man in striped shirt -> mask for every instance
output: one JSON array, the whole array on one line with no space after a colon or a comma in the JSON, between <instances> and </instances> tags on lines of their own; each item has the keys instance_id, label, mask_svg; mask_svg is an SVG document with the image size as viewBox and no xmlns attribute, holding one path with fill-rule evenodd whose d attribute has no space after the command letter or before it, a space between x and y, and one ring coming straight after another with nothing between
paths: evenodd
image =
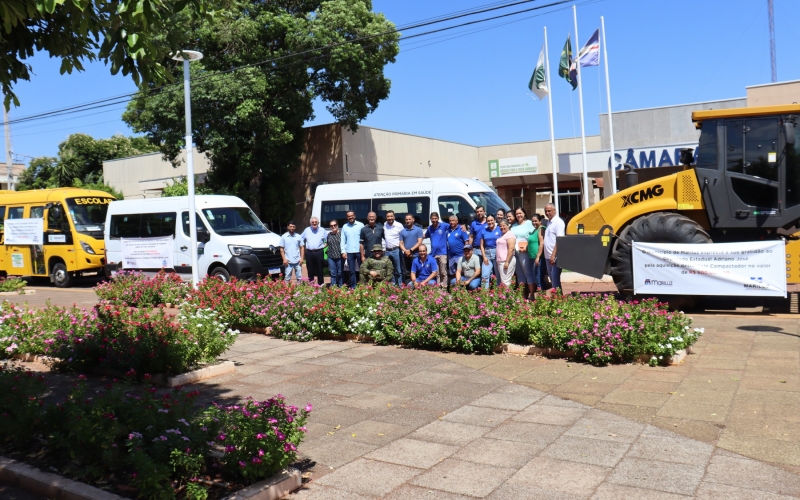
<instances>
[{"instance_id":1,"label":"man in striped shirt","mask_svg":"<svg viewBox=\"0 0 800 500\"><path fill-rule=\"evenodd\" d=\"M343 286L343 263L341 245L341 232L339 231L337 219L329 222L329 230L327 234L328 262L330 277L330 286Z\"/></svg>"}]
</instances>

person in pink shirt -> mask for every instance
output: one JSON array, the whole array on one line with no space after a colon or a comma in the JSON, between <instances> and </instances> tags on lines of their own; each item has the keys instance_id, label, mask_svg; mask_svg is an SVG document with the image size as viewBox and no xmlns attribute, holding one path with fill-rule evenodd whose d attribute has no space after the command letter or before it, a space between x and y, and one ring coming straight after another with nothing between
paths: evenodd
<instances>
[{"instance_id":1,"label":"person in pink shirt","mask_svg":"<svg viewBox=\"0 0 800 500\"><path fill-rule=\"evenodd\" d=\"M503 220L498 223L503 234L497 240L496 245L496 261L497 275L501 284L507 287L511 286L516 267L515 249L516 239L514 235L510 230L510 226L507 220Z\"/></svg>"}]
</instances>

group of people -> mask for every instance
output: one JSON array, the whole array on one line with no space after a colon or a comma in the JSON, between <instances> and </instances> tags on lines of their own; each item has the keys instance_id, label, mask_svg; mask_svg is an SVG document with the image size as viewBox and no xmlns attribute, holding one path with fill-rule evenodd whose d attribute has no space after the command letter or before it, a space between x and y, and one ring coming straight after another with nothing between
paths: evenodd
<instances>
[{"instance_id":1,"label":"group of people","mask_svg":"<svg viewBox=\"0 0 800 500\"><path fill-rule=\"evenodd\" d=\"M287 232L282 235L280 249L285 269L285 279L290 281L293 271L299 281L303 259L307 262L308 280L323 284L323 252L326 248L331 286L343 286L343 270L345 261L350 273L348 286L355 289L359 275L364 283L384 282L412 286L439 285L464 286L471 290L482 287L488 289L494 276L498 286L511 286L515 275L525 298L532 298L535 290L545 288L548 278L554 288L560 288L561 271L557 262L557 237L564 235L565 225L552 204L545 206L545 218L534 213L530 218L522 207L487 215L484 206L476 207L475 218L468 226L460 224L457 216L450 214L445 225L437 212L430 213L430 226L423 230L410 213L404 216L405 225L398 222L392 209L386 212L384 224L377 224L376 212L369 212L366 225L358 221L353 211L346 212L347 222L340 227L337 220L329 221L329 229L321 228L317 217L311 217L309 227L298 235L294 222L288 222ZM423 243L424 238L430 240L430 248Z\"/></svg>"}]
</instances>

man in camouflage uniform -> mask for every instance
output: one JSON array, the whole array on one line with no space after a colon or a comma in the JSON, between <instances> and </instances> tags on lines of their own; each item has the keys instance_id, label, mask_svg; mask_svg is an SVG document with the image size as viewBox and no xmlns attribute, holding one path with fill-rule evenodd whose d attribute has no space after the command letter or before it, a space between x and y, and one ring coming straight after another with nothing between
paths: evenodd
<instances>
[{"instance_id":1,"label":"man in camouflage uniform","mask_svg":"<svg viewBox=\"0 0 800 500\"><path fill-rule=\"evenodd\" d=\"M383 254L383 249L381 244L375 244L372 248L372 256L368 258L361 266L360 271L362 282L366 284L373 284L392 281L393 273L393 265L390 259Z\"/></svg>"}]
</instances>

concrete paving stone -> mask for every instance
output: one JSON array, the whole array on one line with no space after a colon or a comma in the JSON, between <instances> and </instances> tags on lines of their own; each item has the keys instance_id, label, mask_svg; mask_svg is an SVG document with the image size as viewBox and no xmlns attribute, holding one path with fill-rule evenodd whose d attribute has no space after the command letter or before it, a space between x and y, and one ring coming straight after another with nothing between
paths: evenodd
<instances>
[{"instance_id":1,"label":"concrete paving stone","mask_svg":"<svg viewBox=\"0 0 800 500\"><path fill-rule=\"evenodd\" d=\"M560 391L558 387L551 393L555 396L566 400L570 400L587 406L594 406L601 401L604 396L603 395L585 394L579 394Z\"/></svg>"},{"instance_id":2,"label":"concrete paving stone","mask_svg":"<svg viewBox=\"0 0 800 500\"><path fill-rule=\"evenodd\" d=\"M558 492L544 490L527 485L507 482L495 490L487 499L492 500L582 500L582 497L567 494Z\"/></svg>"},{"instance_id":3,"label":"concrete paving stone","mask_svg":"<svg viewBox=\"0 0 800 500\"><path fill-rule=\"evenodd\" d=\"M458 353L443 353L435 352L437 353L432 353L441 359L452 361L475 370L479 370L498 361L497 357L489 355L477 355L479 354L466 355Z\"/></svg>"},{"instance_id":4,"label":"concrete paving stone","mask_svg":"<svg viewBox=\"0 0 800 500\"><path fill-rule=\"evenodd\" d=\"M450 394L469 398L476 399L492 391L494 387L490 385L484 384L471 383L460 379L455 382L438 387L436 391L445 394Z\"/></svg>"},{"instance_id":5,"label":"concrete paving stone","mask_svg":"<svg viewBox=\"0 0 800 500\"><path fill-rule=\"evenodd\" d=\"M357 494L381 497L386 496L393 490L416 476L421 470L403 466L378 461L359 459L319 479L318 483L324 486L330 486Z\"/></svg>"},{"instance_id":6,"label":"concrete paving stone","mask_svg":"<svg viewBox=\"0 0 800 500\"><path fill-rule=\"evenodd\" d=\"M636 423L626 419L616 420L612 420L600 418L588 418L584 417L568 428L564 434L567 436L596 439L621 443L631 443L635 441L644 429L645 425L640 423Z\"/></svg>"},{"instance_id":7,"label":"concrete paving stone","mask_svg":"<svg viewBox=\"0 0 800 500\"><path fill-rule=\"evenodd\" d=\"M488 366L482 369L480 372L507 380L514 380L530 372L534 369L534 365L526 364L511 363L500 361L499 362Z\"/></svg>"},{"instance_id":8,"label":"concrete paving stone","mask_svg":"<svg viewBox=\"0 0 800 500\"><path fill-rule=\"evenodd\" d=\"M350 359L358 359L368 357L373 355L376 351L363 346L359 346L339 353L339 356L346 357Z\"/></svg>"},{"instance_id":9,"label":"concrete paving stone","mask_svg":"<svg viewBox=\"0 0 800 500\"><path fill-rule=\"evenodd\" d=\"M461 376L458 380L468 383L488 385L494 388L508 383L507 381L498 378L487 374L482 372L476 372Z\"/></svg>"},{"instance_id":10,"label":"concrete paving stone","mask_svg":"<svg viewBox=\"0 0 800 500\"><path fill-rule=\"evenodd\" d=\"M368 391L346 399L340 402L341 405L368 410L383 410L408 400L408 398Z\"/></svg>"},{"instance_id":11,"label":"concrete paving stone","mask_svg":"<svg viewBox=\"0 0 800 500\"><path fill-rule=\"evenodd\" d=\"M271 373L286 374L284 375L296 376L310 374L324 370L323 366L312 365L307 363L306 360L301 360L303 361L277 367L271 369Z\"/></svg>"},{"instance_id":12,"label":"concrete paving stone","mask_svg":"<svg viewBox=\"0 0 800 500\"><path fill-rule=\"evenodd\" d=\"M624 455L631 445L625 443L621 443L569 436L562 436L550 445L541 455L546 457L607 467L614 467Z\"/></svg>"},{"instance_id":13,"label":"concrete paving stone","mask_svg":"<svg viewBox=\"0 0 800 500\"><path fill-rule=\"evenodd\" d=\"M519 411L523 410L543 397L545 394L538 390L517 386L516 389L525 389L526 393L521 391L514 393L500 392L507 387L501 387L490 393L485 395L471 403L473 405L508 410Z\"/></svg>"},{"instance_id":14,"label":"concrete paving stone","mask_svg":"<svg viewBox=\"0 0 800 500\"><path fill-rule=\"evenodd\" d=\"M305 359L307 364L323 366L331 366L340 364L345 363L350 363L352 360L348 358L340 356L336 353L331 353L329 354L321 355L311 358Z\"/></svg>"},{"instance_id":15,"label":"concrete paving stone","mask_svg":"<svg viewBox=\"0 0 800 500\"><path fill-rule=\"evenodd\" d=\"M739 488L731 486L703 481L698 489L696 493L695 498L699 500L789 500L796 499L797 497Z\"/></svg>"},{"instance_id":16,"label":"concrete paving stone","mask_svg":"<svg viewBox=\"0 0 800 500\"><path fill-rule=\"evenodd\" d=\"M583 381L600 383L623 384L639 370L639 365L629 364L628 365L622 364L599 367L588 365L576 364L571 366L579 370L579 374L572 380L577 381Z\"/></svg>"},{"instance_id":17,"label":"concrete paving stone","mask_svg":"<svg viewBox=\"0 0 800 500\"><path fill-rule=\"evenodd\" d=\"M745 360L740 357L730 356L732 357L715 357L707 355L695 362L695 366L699 368L714 368L736 370L741 370L745 368L746 364Z\"/></svg>"},{"instance_id":18,"label":"concrete paving stone","mask_svg":"<svg viewBox=\"0 0 800 500\"><path fill-rule=\"evenodd\" d=\"M800 361L800 353L796 352L780 350L776 350L753 348L750 352L748 359L754 360L755 359L772 359L788 361Z\"/></svg>"},{"instance_id":19,"label":"concrete paving stone","mask_svg":"<svg viewBox=\"0 0 800 500\"><path fill-rule=\"evenodd\" d=\"M736 390L697 389L680 387L672 399L693 403L717 406L729 406L732 402L736 394Z\"/></svg>"},{"instance_id":20,"label":"concrete paving stone","mask_svg":"<svg viewBox=\"0 0 800 500\"><path fill-rule=\"evenodd\" d=\"M450 394L444 394L440 392L436 392L424 396L412 399L406 403L408 407L423 409L441 412L450 412L470 402L471 398L467 397Z\"/></svg>"},{"instance_id":21,"label":"concrete paving stone","mask_svg":"<svg viewBox=\"0 0 800 500\"><path fill-rule=\"evenodd\" d=\"M439 463L459 450L459 446L455 446L407 438L400 438L366 455L365 458L418 468L428 469Z\"/></svg>"},{"instance_id":22,"label":"concrete paving stone","mask_svg":"<svg viewBox=\"0 0 800 500\"><path fill-rule=\"evenodd\" d=\"M680 382L657 381L649 380L643 380L632 377L620 385L619 389L622 390L644 392L658 394L667 394L678 389Z\"/></svg>"},{"instance_id":23,"label":"concrete paving stone","mask_svg":"<svg viewBox=\"0 0 800 500\"><path fill-rule=\"evenodd\" d=\"M448 361L434 364L428 368L431 371L449 373L457 375L465 375L470 374L476 371L472 368L468 367L455 362Z\"/></svg>"},{"instance_id":24,"label":"concrete paving stone","mask_svg":"<svg viewBox=\"0 0 800 500\"><path fill-rule=\"evenodd\" d=\"M270 371L260 372L245 376L237 379L239 382L247 384L264 385L270 385L280 383L295 378L294 375L281 374Z\"/></svg>"},{"instance_id":25,"label":"concrete paving stone","mask_svg":"<svg viewBox=\"0 0 800 500\"><path fill-rule=\"evenodd\" d=\"M500 440L526 443L535 445L542 449L557 439L564 431L564 427L533 423L512 421L508 421L487 434L486 437Z\"/></svg>"},{"instance_id":26,"label":"concrete paving stone","mask_svg":"<svg viewBox=\"0 0 800 500\"><path fill-rule=\"evenodd\" d=\"M653 408L658 408L669 399L669 393L664 393L642 392L618 388L600 400L605 403L650 407Z\"/></svg>"},{"instance_id":27,"label":"concrete paving stone","mask_svg":"<svg viewBox=\"0 0 800 500\"><path fill-rule=\"evenodd\" d=\"M239 387L246 387L250 393L244 395L253 395L257 394L268 397L280 394L288 398L293 398L298 395L302 394L314 389L312 386L296 382L296 379L293 379L289 382L283 382L270 385L250 384L235 384ZM227 384L223 387L233 387Z\"/></svg>"},{"instance_id":28,"label":"concrete paving stone","mask_svg":"<svg viewBox=\"0 0 800 500\"><path fill-rule=\"evenodd\" d=\"M314 409L319 409L338 404L342 398L338 396L324 393L317 390L311 390L309 391L292 395L291 397L287 397L287 402L296 404L294 406L302 407L310 403Z\"/></svg>"},{"instance_id":29,"label":"concrete paving stone","mask_svg":"<svg viewBox=\"0 0 800 500\"><path fill-rule=\"evenodd\" d=\"M429 424L418 429L407 437L414 439L457 446L464 446L481 437L491 429L486 427L436 420Z\"/></svg>"},{"instance_id":30,"label":"concrete paving stone","mask_svg":"<svg viewBox=\"0 0 800 500\"><path fill-rule=\"evenodd\" d=\"M457 409L445 415L442 419L444 421L455 422L492 428L498 426L505 421L515 415L515 412L493 408L480 407L467 405Z\"/></svg>"},{"instance_id":31,"label":"concrete paving stone","mask_svg":"<svg viewBox=\"0 0 800 500\"><path fill-rule=\"evenodd\" d=\"M421 371L405 377L400 380L403 382L432 385L437 387L451 383L459 379L459 376L454 374L429 371Z\"/></svg>"},{"instance_id":32,"label":"concrete paving stone","mask_svg":"<svg viewBox=\"0 0 800 500\"><path fill-rule=\"evenodd\" d=\"M385 500L467 500L474 500L474 497L470 497L427 488L423 488L411 485L404 485L393 491L389 496L385 497Z\"/></svg>"},{"instance_id":33,"label":"concrete paving stone","mask_svg":"<svg viewBox=\"0 0 800 500\"><path fill-rule=\"evenodd\" d=\"M788 441L795 442L800 441L800 430L796 423L781 420L758 418L751 413L742 415L731 412L726 420L726 424L723 434L741 437L755 437L773 440Z\"/></svg>"},{"instance_id":34,"label":"concrete paving stone","mask_svg":"<svg viewBox=\"0 0 800 500\"><path fill-rule=\"evenodd\" d=\"M520 383L555 384L559 385L567 383L578 374L577 371L571 370L564 368L559 369L548 365L546 366L539 366L519 377L515 378L515 382Z\"/></svg>"},{"instance_id":35,"label":"concrete paving stone","mask_svg":"<svg viewBox=\"0 0 800 500\"><path fill-rule=\"evenodd\" d=\"M669 493L651 489L645 489L626 486L608 483L604 483L599 486L597 490L591 497L592 500L608 500L631 499L664 500L687 500L695 497Z\"/></svg>"},{"instance_id":36,"label":"concrete paving stone","mask_svg":"<svg viewBox=\"0 0 800 500\"><path fill-rule=\"evenodd\" d=\"M358 422L372 418L377 413L374 411L337 404L317 410L312 411L311 417L311 421L333 425L334 426L338 425L345 427L352 425Z\"/></svg>"},{"instance_id":37,"label":"concrete paving stone","mask_svg":"<svg viewBox=\"0 0 800 500\"><path fill-rule=\"evenodd\" d=\"M717 442L722 431L719 425L709 422L659 417L651 418L649 423L657 427L670 431L674 431L675 433L688 438L712 444Z\"/></svg>"},{"instance_id":38,"label":"concrete paving stone","mask_svg":"<svg viewBox=\"0 0 800 500\"><path fill-rule=\"evenodd\" d=\"M369 497L338 489L322 486L314 482L302 486L304 487L285 498L292 500L372 500L376 497Z\"/></svg>"},{"instance_id":39,"label":"concrete paving stone","mask_svg":"<svg viewBox=\"0 0 800 500\"><path fill-rule=\"evenodd\" d=\"M745 390L762 390L777 391L800 392L800 378L789 378L785 376L763 377L750 376L748 372L741 380L740 387Z\"/></svg>"},{"instance_id":40,"label":"concrete paving stone","mask_svg":"<svg viewBox=\"0 0 800 500\"><path fill-rule=\"evenodd\" d=\"M693 465L663 462L658 460L648 460L637 458L630 458L626 457L615 467L608 479L609 483L631 486L644 489L651 489L685 495L693 495L699 485L704 473L704 468Z\"/></svg>"},{"instance_id":41,"label":"concrete paving stone","mask_svg":"<svg viewBox=\"0 0 800 500\"><path fill-rule=\"evenodd\" d=\"M414 430L415 427L370 420L365 420L341 429L340 434L345 437L349 436L355 440L366 443L380 445L384 445L392 441L408 434Z\"/></svg>"},{"instance_id":42,"label":"concrete paving stone","mask_svg":"<svg viewBox=\"0 0 800 500\"><path fill-rule=\"evenodd\" d=\"M796 439L792 441L773 439L755 436L747 436L737 435L730 433L725 429L722 433L717 443L719 447L759 460L798 467L800 467L800 444Z\"/></svg>"},{"instance_id":43,"label":"concrete paving stone","mask_svg":"<svg viewBox=\"0 0 800 500\"><path fill-rule=\"evenodd\" d=\"M659 416L686 419L699 420L716 423L724 423L729 408L726 406L714 406L695 403L675 397L673 397L662 406L655 414Z\"/></svg>"},{"instance_id":44,"label":"concrete paving stone","mask_svg":"<svg viewBox=\"0 0 800 500\"><path fill-rule=\"evenodd\" d=\"M800 406L800 393L796 393L783 391L755 390L741 389L736 393L735 402L757 402L761 403Z\"/></svg>"},{"instance_id":45,"label":"concrete paving stone","mask_svg":"<svg viewBox=\"0 0 800 500\"><path fill-rule=\"evenodd\" d=\"M676 435L669 437L650 435L641 435L631 447L626 457L645 459L655 459L660 461L687 464L704 468L709 461L714 449L712 445Z\"/></svg>"},{"instance_id":46,"label":"concrete paving stone","mask_svg":"<svg viewBox=\"0 0 800 500\"><path fill-rule=\"evenodd\" d=\"M680 383L684 378L684 374L679 372L669 371L672 367L643 367L633 374L626 382L641 381L670 382L676 382Z\"/></svg>"},{"instance_id":47,"label":"concrete paving stone","mask_svg":"<svg viewBox=\"0 0 800 500\"><path fill-rule=\"evenodd\" d=\"M315 388L320 388L336 384L346 380L342 380L332 376L324 370L319 371L307 374L298 375L293 381L305 384L311 385Z\"/></svg>"},{"instance_id":48,"label":"concrete paving stone","mask_svg":"<svg viewBox=\"0 0 800 500\"><path fill-rule=\"evenodd\" d=\"M515 473L515 469L485 465L449 458L431 469L416 477L411 483L418 486L441 490L452 493L477 497L484 497L488 495Z\"/></svg>"},{"instance_id":49,"label":"concrete paving stone","mask_svg":"<svg viewBox=\"0 0 800 500\"><path fill-rule=\"evenodd\" d=\"M619 387L615 384L609 383L600 383L596 381L585 381L573 379L566 383L559 385L558 391L576 394L596 395L604 397Z\"/></svg>"},{"instance_id":50,"label":"concrete paving stone","mask_svg":"<svg viewBox=\"0 0 800 500\"><path fill-rule=\"evenodd\" d=\"M416 428L422 427L444 415L444 412L437 412L423 409L409 408L402 404L400 406L391 408L386 411L379 413L371 418L372 420L410 426Z\"/></svg>"},{"instance_id":51,"label":"concrete paving stone","mask_svg":"<svg viewBox=\"0 0 800 500\"><path fill-rule=\"evenodd\" d=\"M510 478L508 482L527 485L547 491L555 491L585 498L589 497L611 472L611 468L569 461L565 461L544 457L535 457Z\"/></svg>"},{"instance_id":52,"label":"concrete paving stone","mask_svg":"<svg viewBox=\"0 0 800 500\"><path fill-rule=\"evenodd\" d=\"M517 442L512 443L508 441L488 438L481 438L461 448L454 456L454 458L489 465L495 465L501 467L520 468L530 461L542 448L541 445Z\"/></svg>"},{"instance_id":53,"label":"concrete paving stone","mask_svg":"<svg viewBox=\"0 0 800 500\"><path fill-rule=\"evenodd\" d=\"M325 368L332 376L343 379L367 372L375 368L368 365L362 365L348 362L329 366ZM342 352L337 355L341 356Z\"/></svg>"},{"instance_id":54,"label":"concrete paving stone","mask_svg":"<svg viewBox=\"0 0 800 500\"><path fill-rule=\"evenodd\" d=\"M425 384L417 384L400 381L396 381L378 386L373 386L372 392L389 394L409 398L419 397L441 389L439 388Z\"/></svg>"},{"instance_id":55,"label":"concrete paving stone","mask_svg":"<svg viewBox=\"0 0 800 500\"><path fill-rule=\"evenodd\" d=\"M585 410L589 410L591 407L578 402L562 398L548 394L543 398L535 404L543 405L561 407L571 408Z\"/></svg>"},{"instance_id":56,"label":"concrete paving stone","mask_svg":"<svg viewBox=\"0 0 800 500\"><path fill-rule=\"evenodd\" d=\"M330 424L326 424L310 421L305 424L307 431L305 434L305 442L308 442L310 440L314 440L326 435L330 432L335 432L335 426Z\"/></svg>"},{"instance_id":57,"label":"concrete paving stone","mask_svg":"<svg viewBox=\"0 0 800 500\"><path fill-rule=\"evenodd\" d=\"M372 367L374 368L369 371L342 376L343 380L346 380L361 383L367 382L378 386L398 381L405 376L389 370Z\"/></svg>"},{"instance_id":58,"label":"concrete paving stone","mask_svg":"<svg viewBox=\"0 0 800 500\"><path fill-rule=\"evenodd\" d=\"M315 341L316 349L320 351L335 352L341 352L355 348L358 345L353 343L348 342L334 341Z\"/></svg>"},{"instance_id":59,"label":"concrete paving stone","mask_svg":"<svg viewBox=\"0 0 800 500\"><path fill-rule=\"evenodd\" d=\"M705 482L722 484L739 488L763 491L777 494L793 496L800 496L800 476L761 462L745 458L737 458L715 454L712 458L706 472Z\"/></svg>"},{"instance_id":60,"label":"concrete paving stone","mask_svg":"<svg viewBox=\"0 0 800 500\"><path fill-rule=\"evenodd\" d=\"M335 468L341 467L352 462L358 458L375 450L379 446L353 440L349 436L345 436L338 434L331 436L324 436L318 439L312 440L302 444L300 448L301 454L301 458L307 457L319 464Z\"/></svg>"},{"instance_id":61,"label":"concrete paving stone","mask_svg":"<svg viewBox=\"0 0 800 500\"><path fill-rule=\"evenodd\" d=\"M586 410L578 408L574 408L546 405L540 402L530 406L523 411L516 414L512 419L518 421L554 425L567 426L572 424L584 415Z\"/></svg>"},{"instance_id":62,"label":"concrete paving stone","mask_svg":"<svg viewBox=\"0 0 800 500\"><path fill-rule=\"evenodd\" d=\"M319 351L315 346L310 345L311 348L306 350L289 352L285 353L284 355L294 358L298 358L304 361L311 359L324 357L331 354L327 351Z\"/></svg>"},{"instance_id":63,"label":"concrete paving stone","mask_svg":"<svg viewBox=\"0 0 800 500\"><path fill-rule=\"evenodd\" d=\"M319 391L327 394L350 397L359 394L368 390L375 390L376 386L351 382L339 382L331 385L318 388Z\"/></svg>"},{"instance_id":64,"label":"concrete paving stone","mask_svg":"<svg viewBox=\"0 0 800 500\"><path fill-rule=\"evenodd\" d=\"M233 350L240 352L254 353L254 352L270 350L277 348L277 346L259 343L251 342L240 342L238 338L232 349Z\"/></svg>"},{"instance_id":65,"label":"concrete paving stone","mask_svg":"<svg viewBox=\"0 0 800 500\"><path fill-rule=\"evenodd\" d=\"M245 376L270 370L270 366L249 363L236 362L236 376Z\"/></svg>"},{"instance_id":66,"label":"concrete paving stone","mask_svg":"<svg viewBox=\"0 0 800 500\"><path fill-rule=\"evenodd\" d=\"M274 357L267 357L254 359L248 357L242 361L248 363L253 363L261 365L273 367L291 365L297 363L297 359L281 356Z\"/></svg>"},{"instance_id":67,"label":"concrete paving stone","mask_svg":"<svg viewBox=\"0 0 800 500\"><path fill-rule=\"evenodd\" d=\"M606 411L613 414L643 423L650 423L653 419L654 408L648 407L628 405L614 404L599 402L595 405L598 410Z\"/></svg>"}]
</instances>

